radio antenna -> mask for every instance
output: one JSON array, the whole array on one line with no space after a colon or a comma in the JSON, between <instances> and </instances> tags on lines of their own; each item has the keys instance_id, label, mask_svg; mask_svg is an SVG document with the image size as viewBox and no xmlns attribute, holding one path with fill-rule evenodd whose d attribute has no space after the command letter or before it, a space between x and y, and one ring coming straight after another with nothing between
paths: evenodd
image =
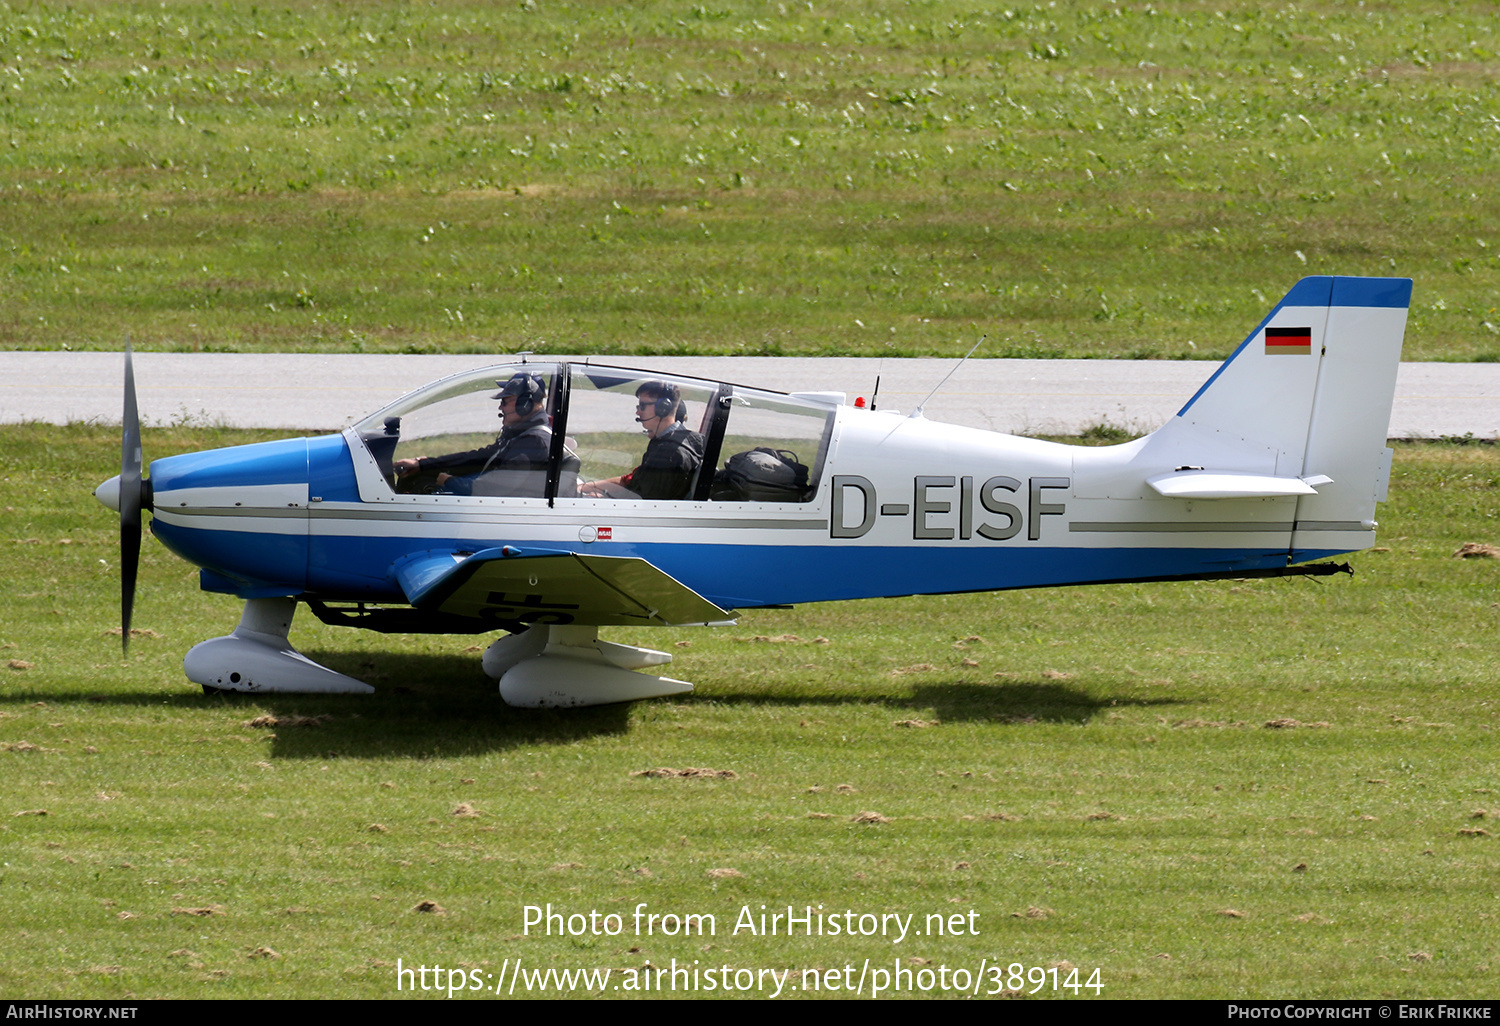
<instances>
[{"instance_id":1,"label":"radio antenna","mask_svg":"<svg viewBox=\"0 0 1500 1026\"><path fill-rule=\"evenodd\" d=\"M973 354L987 340L987 335L983 335L968 352L928 394L917 406L908 417L914 419L924 417L925 405Z\"/></svg>"}]
</instances>

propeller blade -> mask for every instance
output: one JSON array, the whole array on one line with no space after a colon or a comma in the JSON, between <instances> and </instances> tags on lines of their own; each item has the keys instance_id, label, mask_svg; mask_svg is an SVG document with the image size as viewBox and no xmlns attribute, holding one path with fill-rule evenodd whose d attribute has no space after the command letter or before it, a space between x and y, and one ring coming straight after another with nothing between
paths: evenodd
<instances>
[{"instance_id":1,"label":"propeller blade","mask_svg":"<svg viewBox=\"0 0 1500 1026\"><path fill-rule=\"evenodd\" d=\"M131 346L127 340L125 355L125 377L120 485L121 591L122 625L122 653L128 653L134 597L141 545L142 469L142 449L134 379Z\"/></svg>"}]
</instances>

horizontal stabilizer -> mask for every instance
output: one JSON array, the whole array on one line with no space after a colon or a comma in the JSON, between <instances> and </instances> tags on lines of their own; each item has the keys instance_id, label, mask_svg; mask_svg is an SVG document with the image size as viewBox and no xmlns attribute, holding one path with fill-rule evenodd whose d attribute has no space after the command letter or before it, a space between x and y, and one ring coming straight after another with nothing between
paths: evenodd
<instances>
[{"instance_id":1,"label":"horizontal stabilizer","mask_svg":"<svg viewBox=\"0 0 1500 1026\"><path fill-rule=\"evenodd\" d=\"M728 619L729 613L643 559L556 552L531 553L503 546L465 556L451 553L425 553L403 560L393 569L411 605L426 611L496 620L497 627L516 622L561 624L662 626L716 622Z\"/></svg>"},{"instance_id":2,"label":"horizontal stabilizer","mask_svg":"<svg viewBox=\"0 0 1500 1026\"><path fill-rule=\"evenodd\" d=\"M1147 479L1147 483L1160 495L1171 498L1194 499L1226 499L1269 498L1318 494L1314 485L1333 483L1325 475L1315 478L1279 477L1240 472L1193 469L1160 474Z\"/></svg>"}]
</instances>

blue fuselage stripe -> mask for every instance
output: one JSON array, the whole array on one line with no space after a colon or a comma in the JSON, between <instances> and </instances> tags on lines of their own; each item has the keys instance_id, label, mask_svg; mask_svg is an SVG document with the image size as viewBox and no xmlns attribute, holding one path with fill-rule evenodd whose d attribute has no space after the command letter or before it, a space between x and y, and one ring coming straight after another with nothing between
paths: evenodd
<instances>
[{"instance_id":1,"label":"blue fuselage stripe","mask_svg":"<svg viewBox=\"0 0 1500 1026\"><path fill-rule=\"evenodd\" d=\"M718 605L729 608L913 594L967 592L1261 569L1287 565L1286 549L1130 547L1109 548L932 546L923 548L849 545L787 546L677 543L566 545L513 538L503 541L524 550L540 548L642 558ZM406 602L394 575L378 578L344 569L389 567L412 551L413 540L399 537L278 536L157 526L157 533L170 548L197 564L246 576L240 562L245 551L256 551L258 570L251 583L304 581L308 594L331 600ZM474 541L424 541L425 549L473 549ZM1332 553L1298 552L1299 560Z\"/></svg>"}]
</instances>

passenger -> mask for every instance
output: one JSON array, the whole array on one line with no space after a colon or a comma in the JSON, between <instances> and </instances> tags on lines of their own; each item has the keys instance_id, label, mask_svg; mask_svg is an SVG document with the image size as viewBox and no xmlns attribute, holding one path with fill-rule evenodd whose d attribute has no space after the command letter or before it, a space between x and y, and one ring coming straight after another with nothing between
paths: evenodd
<instances>
[{"instance_id":1,"label":"passenger","mask_svg":"<svg viewBox=\"0 0 1500 1026\"><path fill-rule=\"evenodd\" d=\"M496 383L502 387L492 398L500 400L499 416L502 422L502 430L494 443L476 450L433 457L397 460L392 465L399 479L409 478L421 473L436 472L436 483L439 494L540 497L544 495L552 437L545 403L546 387L540 375L516 373L507 381Z\"/></svg>"},{"instance_id":2,"label":"passenger","mask_svg":"<svg viewBox=\"0 0 1500 1026\"><path fill-rule=\"evenodd\" d=\"M691 494L704 454L704 438L685 426L686 404L681 400L679 387L667 382L652 381L641 385L637 391L636 419L650 439L638 467L620 477L579 484L578 494L583 497L666 500L691 499Z\"/></svg>"}]
</instances>

